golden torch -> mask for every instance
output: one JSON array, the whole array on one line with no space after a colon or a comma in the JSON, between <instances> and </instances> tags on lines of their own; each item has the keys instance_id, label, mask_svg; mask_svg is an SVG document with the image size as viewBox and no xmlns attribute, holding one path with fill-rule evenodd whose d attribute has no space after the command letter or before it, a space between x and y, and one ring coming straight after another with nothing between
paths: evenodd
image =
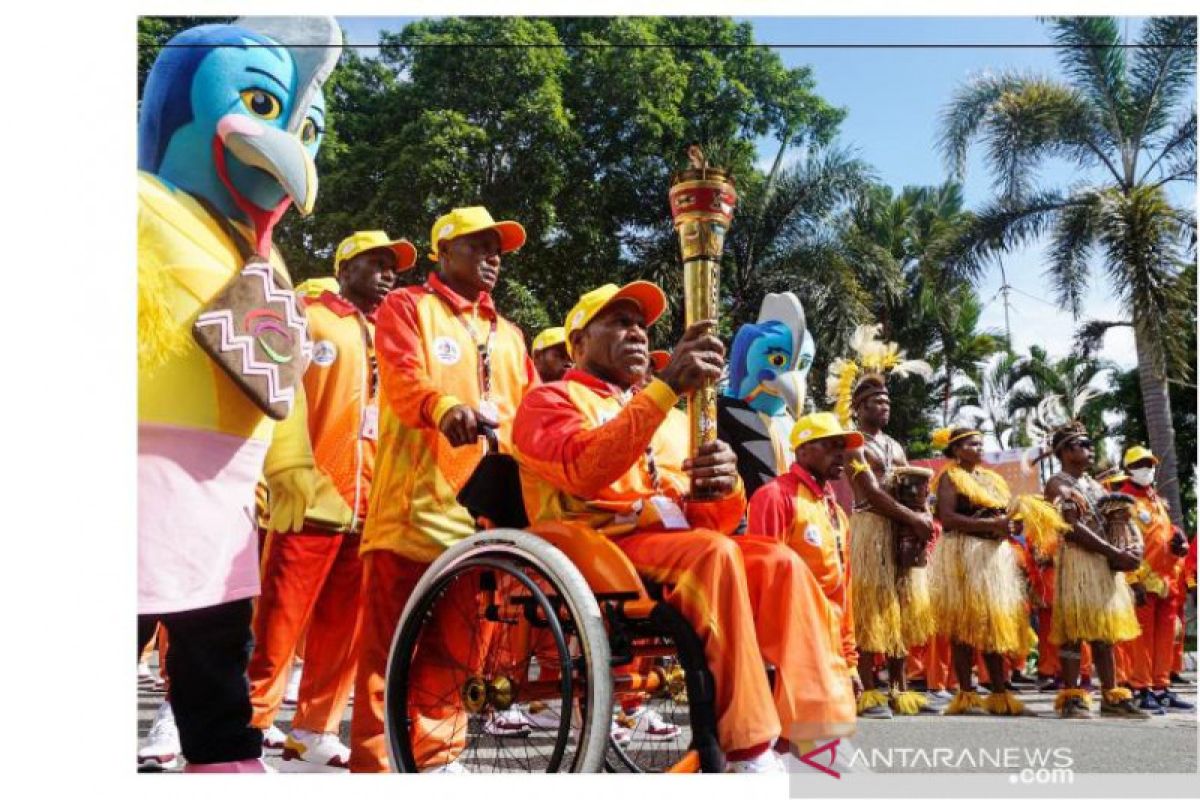
<instances>
[{"instance_id":1,"label":"golden torch","mask_svg":"<svg viewBox=\"0 0 1200 800\"><path fill-rule=\"evenodd\" d=\"M731 178L725 170L709 166L700 148L693 145L687 153L692 167L673 176L669 194L672 216L680 241L684 265L685 323L689 326L700 320L716 320L719 312L719 269L726 232L732 219L737 197ZM688 399L689 435L689 452L694 457L703 443L714 441L717 435L716 385L710 383L700 388Z\"/></svg>"}]
</instances>

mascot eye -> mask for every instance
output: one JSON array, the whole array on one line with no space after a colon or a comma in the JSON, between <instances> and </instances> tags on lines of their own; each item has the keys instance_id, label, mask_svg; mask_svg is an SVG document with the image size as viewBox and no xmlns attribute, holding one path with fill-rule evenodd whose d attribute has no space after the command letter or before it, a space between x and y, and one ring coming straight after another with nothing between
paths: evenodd
<instances>
[{"instance_id":1,"label":"mascot eye","mask_svg":"<svg viewBox=\"0 0 1200 800\"><path fill-rule=\"evenodd\" d=\"M276 119L281 114L281 105L279 100L273 95L261 89L248 89L241 92L240 96L245 106L250 112L259 117L268 120Z\"/></svg>"},{"instance_id":2,"label":"mascot eye","mask_svg":"<svg viewBox=\"0 0 1200 800\"><path fill-rule=\"evenodd\" d=\"M312 118L307 118L302 125L300 132L300 137L303 144L308 145L313 144L322 132L315 122Z\"/></svg>"},{"instance_id":3,"label":"mascot eye","mask_svg":"<svg viewBox=\"0 0 1200 800\"><path fill-rule=\"evenodd\" d=\"M767 360L773 367L783 367L787 362L787 356L781 353L777 353L769 356Z\"/></svg>"}]
</instances>

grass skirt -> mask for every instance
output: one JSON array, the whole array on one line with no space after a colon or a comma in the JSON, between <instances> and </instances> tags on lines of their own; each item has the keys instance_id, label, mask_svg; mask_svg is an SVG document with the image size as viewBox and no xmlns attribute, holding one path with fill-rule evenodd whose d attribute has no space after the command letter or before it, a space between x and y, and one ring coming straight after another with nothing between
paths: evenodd
<instances>
[{"instance_id":1,"label":"grass skirt","mask_svg":"<svg viewBox=\"0 0 1200 800\"><path fill-rule=\"evenodd\" d=\"M970 645L984 652L1018 653L1025 644L1028 625L1024 587L1013 548L1003 541L980 538L947 530L934 548L929 569L934 611L939 632L954 641Z\"/></svg>"},{"instance_id":2,"label":"grass skirt","mask_svg":"<svg viewBox=\"0 0 1200 800\"><path fill-rule=\"evenodd\" d=\"M872 512L860 511L853 514L850 521L850 561L851 601L856 641L860 650L895 657L904 657L911 648L927 642L937 630L929 592L926 568L897 569L892 523L886 518Z\"/></svg>"},{"instance_id":3,"label":"grass skirt","mask_svg":"<svg viewBox=\"0 0 1200 800\"><path fill-rule=\"evenodd\" d=\"M1052 613L1051 642L1056 645L1088 641L1114 643L1136 639L1140 634L1132 593L1128 586L1124 573L1112 570L1104 556L1087 551L1065 541L1059 549L1056 574L1055 601Z\"/></svg>"}]
</instances>

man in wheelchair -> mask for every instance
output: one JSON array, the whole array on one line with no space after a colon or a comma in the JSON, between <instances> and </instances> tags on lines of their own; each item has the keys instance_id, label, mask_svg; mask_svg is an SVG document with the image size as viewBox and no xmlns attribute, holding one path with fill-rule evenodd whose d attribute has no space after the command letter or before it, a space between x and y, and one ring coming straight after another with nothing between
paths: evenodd
<instances>
[{"instance_id":1,"label":"man in wheelchair","mask_svg":"<svg viewBox=\"0 0 1200 800\"><path fill-rule=\"evenodd\" d=\"M855 708L849 677L836 667L837 636L811 572L791 549L767 537L731 537L747 505L731 448L719 440L703 446L695 458L688 458L687 416L674 407L680 398L721 375L725 350L708 320L688 327L658 378L643 380L650 363L647 330L664 312L667 298L657 286L640 280L621 287L610 284L583 295L566 319L567 344L575 365L561 380L530 390L517 411L512 437L529 521L579 521L612 538L642 576L665 586L663 599L683 615L699 636L716 689L717 738L732 772L777 771L784 767L775 749L808 749L813 741L846 734L854 730ZM763 660L777 668L774 689L768 683Z\"/></svg>"}]
</instances>

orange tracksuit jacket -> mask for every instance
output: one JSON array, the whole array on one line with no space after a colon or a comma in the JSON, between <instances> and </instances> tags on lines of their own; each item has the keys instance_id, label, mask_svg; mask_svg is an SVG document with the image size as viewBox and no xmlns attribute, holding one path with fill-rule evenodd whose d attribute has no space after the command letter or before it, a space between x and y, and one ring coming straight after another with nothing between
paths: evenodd
<instances>
[{"instance_id":1,"label":"orange tracksuit jacket","mask_svg":"<svg viewBox=\"0 0 1200 800\"><path fill-rule=\"evenodd\" d=\"M858 659L850 600L848 566L848 543L849 521L827 482L823 488L808 470L795 463L790 470L756 492L750 504L747 534L771 537L788 545L799 554L812 573L836 612L841 651L848 673L855 670Z\"/></svg>"},{"instance_id":2,"label":"orange tracksuit jacket","mask_svg":"<svg viewBox=\"0 0 1200 800\"><path fill-rule=\"evenodd\" d=\"M491 347L491 400L498 409L501 449L510 447L513 418L523 395L538 380L520 329L498 315L490 295L483 293L476 304L462 298L431 273L425 284L391 291L376 313L376 348L380 378L379 440L367 519L363 532L362 553L384 548L412 561L430 563L447 548L474 533L474 522L455 498L483 456L484 444L453 447L437 428L442 416L459 403L478 409L482 397L480 345L487 340L492 323L496 324Z\"/></svg>"},{"instance_id":3,"label":"orange tracksuit jacket","mask_svg":"<svg viewBox=\"0 0 1200 800\"><path fill-rule=\"evenodd\" d=\"M1127 575L1130 582L1138 581L1146 588L1146 603L1136 609L1141 631L1140 636L1127 644L1126 650L1130 658L1129 682L1136 689L1150 688L1163 689L1168 687L1174 651L1177 607L1182 598L1177 594L1185 559L1171 553L1170 544L1174 530L1168 509L1152 487L1141 487L1128 480L1118 490L1135 498L1133 520L1143 537L1144 549L1142 564L1136 572Z\"/></svg>"}]
</instances>

